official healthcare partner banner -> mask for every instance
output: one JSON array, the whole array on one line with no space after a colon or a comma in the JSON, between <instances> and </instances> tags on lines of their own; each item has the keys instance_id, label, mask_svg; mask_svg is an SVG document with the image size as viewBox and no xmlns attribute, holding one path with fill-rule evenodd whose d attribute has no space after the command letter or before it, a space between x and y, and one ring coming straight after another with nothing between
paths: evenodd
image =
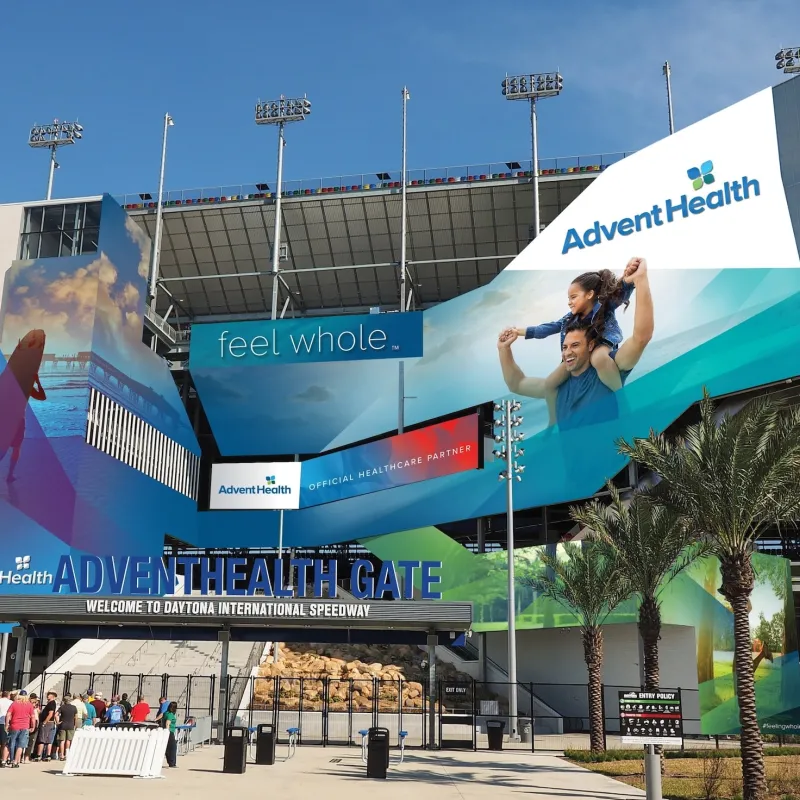
<instances>
[{"instance_id":1,"label":"official healthcare partner banner","mask_svg":"<svg viewBox=\"0 0 800 800\"><path fill-rule=\"evenodd\" d=\"M443 422L417 430L316 458L302 463L301 508L365 494L478 468L481 460L479 414Z\"/></svg>"}]
</instances>

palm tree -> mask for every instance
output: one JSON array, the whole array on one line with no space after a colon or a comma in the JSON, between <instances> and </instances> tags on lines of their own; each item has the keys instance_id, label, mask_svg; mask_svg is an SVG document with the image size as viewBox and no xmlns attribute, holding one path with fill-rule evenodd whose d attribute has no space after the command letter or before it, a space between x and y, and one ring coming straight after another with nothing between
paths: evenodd
<instances>
[{"instance_id":1,"label":"palm tree","mask_svg":"<svg viewBox=\"0 0 800 800\"><path fill-rule=\"evenodd\" d=\"M774 526L791 524L800 517L800 409L764 397L752 401L734 416L726 414L719 418L706 391L700 405L700 420L675 439L652 432L648 438L619 443L620 451L662 478L652 491L657 498L690 524L699 540L721 561L721 591L734 613L734 662L741 734L743 792L745 800L759 800L767 794L762 740L758 726L748 610L755 577L752 562L755 539Z\"/></svg>"},{"instance_id":2,"label":"palm tree","mask_svg":"<svg viewBox=\"0 0 800 800\"><path fill-rule=\"evenodd\" d=\"M616 488L609 482L608 487L611 497L610 506L594 500L583 507L571 509L571 515L575 521L589 529L589 537L598 542L602 548L611 552L628 592L639 597L638 626L644 648L644 687L648 692L659 689L659 641L662 627L660 593L666 585L702 554L702 544L698 542L693 532L676 513L667 507L653 502L645 495L635 493L629 504L625 503Z\"/></svg>"},{"instance_id":3,"label":"palm tree","mask_svg":"<svg viewBox=\"0 0 800 800\"><path fill-rule=\"evenodd\" d=\"M588 690L591 751L598 752L604 749L604 728L602 686L603 640L602 626L608 616L624 598L625 593L613 555L602 551L595 543L586 542L582 544L568 543L563 546L566 558L560 559L556 553L542 553L540 558L547 572L531 580L531 585L545 596L550 597L573 612L578 617L588 674Z\"/></svg>"}]
</instances>

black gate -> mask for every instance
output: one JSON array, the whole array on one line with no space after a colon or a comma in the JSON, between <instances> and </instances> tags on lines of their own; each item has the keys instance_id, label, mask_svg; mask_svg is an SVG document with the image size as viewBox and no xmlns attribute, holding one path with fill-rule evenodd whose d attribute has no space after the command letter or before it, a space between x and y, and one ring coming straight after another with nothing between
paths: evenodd
<instances>
[{"instance_id":1,"label":"black gate","mask_svg":"<svg viewBox=\"0 0 800 800\"><path fill-rule=\"evenodd\" d=\"M475 681L439 681L438 735L441 749L477 749L476 713L475 704Z\"/></svg>"}]
</instances>

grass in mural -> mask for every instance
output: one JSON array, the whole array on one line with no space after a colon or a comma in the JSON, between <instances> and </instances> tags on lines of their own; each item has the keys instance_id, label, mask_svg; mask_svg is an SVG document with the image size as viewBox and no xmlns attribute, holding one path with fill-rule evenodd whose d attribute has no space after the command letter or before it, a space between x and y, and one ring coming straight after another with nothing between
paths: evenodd
<instances>
[{"instance_id":1,"label":"grass in mural","mask_svg":"<svg viewBox=\"0 0 800 800\"><path fill-rule=\"evenodd\" d=\"M688 758L665 758L662 786L664 798L679 798L683 800L703 800L710 795L723 800L731 800L741 797L741 767L737 752L730 753L721 758L712 750L708 756ZM766 765L770 800L800 799L800 758L796 755L766 756ZM608 776L640 789L644 789L644 762L640 759L631 759L580 764L587 769ZM710 783L717 783L716 789L709 795Z\"/></svg>"}]
</instances>

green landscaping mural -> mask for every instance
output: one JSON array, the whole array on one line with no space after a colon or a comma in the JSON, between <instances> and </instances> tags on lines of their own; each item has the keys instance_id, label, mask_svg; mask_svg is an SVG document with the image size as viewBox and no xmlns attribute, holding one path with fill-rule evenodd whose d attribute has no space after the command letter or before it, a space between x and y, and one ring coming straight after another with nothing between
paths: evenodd
<instances>
[{"instance_id":1,"label":"green landscaping mural","mask_svg":"<svg viewBox=\"0 0 800 800\"><path fill-rule=\"evenodd\" d=\"M710 735L738 734L738 706L735 694L733 668L733 614L725 599L717 592L721 581L718 559L708 558L694 564L665 587L661 595L663 623L695 628L702 733ZM751 600L750 618L759 720L765 734L800 733L800 667L789 561L780 557L757 554L752 556L757 581ZM410 556L442 562L441 585L443 601L473 601L474 632L507 630L508 571L506 551L474 555L434 526L361 540L361 544L383 560L401 560ZM576 617L552 599L537 596L531 580L545 568L539 557L545 547L532 547L515 550L516 624L518 630L576 626ZM637 619L637 600L629 599L609 616L607 624L634 623ZM563 554L563 547L551 545Z\"/></svg>"}]
</instances>

